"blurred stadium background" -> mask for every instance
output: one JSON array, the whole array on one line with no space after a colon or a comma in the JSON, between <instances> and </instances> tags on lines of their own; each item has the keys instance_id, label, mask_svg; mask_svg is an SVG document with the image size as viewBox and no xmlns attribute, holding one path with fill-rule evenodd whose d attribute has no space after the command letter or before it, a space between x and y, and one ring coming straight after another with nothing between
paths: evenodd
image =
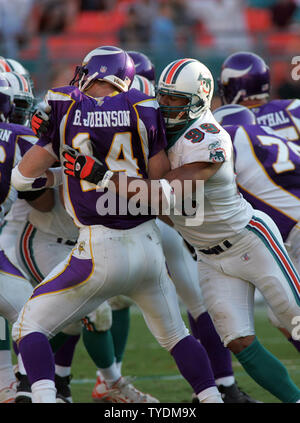
<instances>
[{"instance_id":1,"label":"blurred stadium background","mask_svg":"<svg viewBox=\"0 0 300 423\"><path fill-rule=\"evenodd\" d=\"M300 97L300 89L298 82L291 79L291 59L300 53L300 0L0 0L0 55L18 60L31 72L35 85L37 96L42 96L48 88L67 84L73 75L74 67L80 62L87 52L100 45L116 45L128 50L138 50L148 55L156 66L157 74L171 61L181 57L194 57L205 63L211 70L215 78L219 75L221 64L228 55L238 50L250 50L262 56L270 66L272 78L272 96L284 98Z\"/></svg>"}]
</instances>

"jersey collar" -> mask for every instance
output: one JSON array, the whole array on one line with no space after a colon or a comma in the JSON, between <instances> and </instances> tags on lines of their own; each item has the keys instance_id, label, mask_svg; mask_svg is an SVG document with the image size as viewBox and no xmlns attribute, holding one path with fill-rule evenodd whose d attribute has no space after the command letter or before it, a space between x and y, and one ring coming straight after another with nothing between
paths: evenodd
<instances>
[{"instance_id":1,"label":"jersey collar","mask_svg":"<svg viewBox=\"0 0 300 423\"><path fill-rule=\"evenodd\" d=\"M167 137L168 141L167 150L169 150L176 142L186 131L190 126L194 124L194 122L198 120L198 118L194 118L196 119L191 120L180 130L173 135L168 134L168 131L167 133Z\"/></svg>"}]
</instances>

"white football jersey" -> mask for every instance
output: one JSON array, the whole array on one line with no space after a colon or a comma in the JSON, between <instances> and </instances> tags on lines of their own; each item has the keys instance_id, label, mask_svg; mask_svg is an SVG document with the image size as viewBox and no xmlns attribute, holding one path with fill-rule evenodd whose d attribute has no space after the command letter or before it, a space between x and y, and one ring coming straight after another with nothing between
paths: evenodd
<instances>
[{"instance_id":1,"label":"white football jersey","mask_svg":"<svg viewBox=\"0 0 300 423\"><path fill-rule=\"evenodd\" d=\"M78 237L78 229L74 224L72 219L66 211L60 197L59 187L54 187L54 194L55 204L53 208L50 212L41 212L37 210L32 208L28 218L29 222L34 226L41 231L45 233L53 235L67 240L76 241Z\"/></svg>"},{"instance_id":2,"label":"white football jersey","mask_svg":"<svg viewBox=\"0 0 300 423\"><path fill-rule=\"evenodd\" d=\"M208 110L188 127L185 131L168 151L168 155L172 169L176 168L189 163L200 162L223 163L217 172L204 183L204 195L193 194L193 200L197 199L197 210L202 207L204 212L203 222L194 226L193 216L187 219L187 216L174 214L170 216L177 229L188 242L197 248L213 247L220 242L237 234L247 225L253 214L253 208L240 194L237 188L233 162L233 149L231 139L228 133L217 123L210 110Z\"/></svg>"},{"instance_id":3,"label":"white football jersey","mask_svg":"<svg viewBox=\"0 0 300 423\"><path fill-rule=\"evenodd\" d=\"M32 208L27 202L26 200L20 199L16 199L7 215L5 216L5 220L10 221L19 222L23 224L27 219L27 217L29 213Z\"/></svg>"}]
</instances>

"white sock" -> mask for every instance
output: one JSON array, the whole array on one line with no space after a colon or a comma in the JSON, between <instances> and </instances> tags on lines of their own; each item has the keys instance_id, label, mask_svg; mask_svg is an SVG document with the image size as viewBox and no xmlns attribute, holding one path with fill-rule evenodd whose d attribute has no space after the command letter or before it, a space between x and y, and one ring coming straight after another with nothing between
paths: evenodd
<instances>
[{"instance_id":1,"label":"white sock","mask_svg":"<svg viewBox=\"0 0 300 423\"><path fill-rule=\"evenodd\" d=\"M220 393L217 388L218 387L210 387L206 389L197 394L198 400L199 398L200 403L223 403L223 401Z\"/></svg>"},{"instance_id":2,"label":"white sock","mask_svg":"<svg viewBox=\"0 0 300 423\"><path fill-rule=\"evenodd\" d=\"M62 366L55 364L55 374L61 377L65 377L70 375L71 373L71 367Z\"/></svg>"},{"instance_id":3,"label":"white sock","mask_svg":"<svg viewBox=\"0 0 300 423\"><path fill-rule=\"evenodd\" d=\"M6 387L9 387L12 383L16 382L15 374L14 374L11 356L11 351L9 350L0 350L0 390Z\"/></svg>"},{"instance_id":4,"label":"white sock","mask_svg":"<svg viewBox=\"0 0 300 423\"><path fill-rule=\"evenodd\" d=\"M217 386L224 385L222 386L228 387L234 384L235 383L235 379L234 376L226 376L228 377L224 377L216 379L215 382Z\"/></svg>"},{"instance_id":5,"label":"white sock","mask_svg":"<svg viewBox=\"0 0 300 423\"><path fill-rule=\"evenodd\" d=\"M118 369L120 372L121 374L122 362L121 360L120 362L116 362L116 365Z\"/></svg>"},{"instance_id":6,"label":"white sock","mask_svg":"<svg viewBox=\"0 0 300 423\"><path fill-rule=\"evenodd\" d=\"M19 353L17 358L18 360L18 370L22 375L26 375L27 374L24 366L22 358L20 353Z\"/></svg>"},{"instance_id":7,"label":"white sock","mask_svg":"<svg viewBox=\"0 0 300 423\"><path fill-rule=\"evenodd\" d=\"M99 370L101 375L102 375L106 382L109 388L110 387L121 377L121 374L115 362L112 365L106 368L100 368Z\"/></svg>"},{"instance_id":8,"label":"white sock","mask_svg":"<svg viewBox=\"0 0 300 423\"><path fill-rule=\"evenodd\" d=\"M32 403L56 403L56 390L55 386L54 381L46 379L44 379L33 383L31 386L32 396Z\"/></svg>"}]
</instances>

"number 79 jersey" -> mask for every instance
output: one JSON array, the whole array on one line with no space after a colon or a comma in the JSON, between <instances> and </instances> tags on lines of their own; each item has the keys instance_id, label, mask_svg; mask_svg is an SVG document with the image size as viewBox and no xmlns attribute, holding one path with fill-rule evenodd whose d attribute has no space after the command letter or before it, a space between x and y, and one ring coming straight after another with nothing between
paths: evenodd
<instances>
[{"instance_id":1,"label":"number 79 jersey","mask_svg":"<svg viewBox=\"0 0 300 423\"><path fill-rule=\"evenodd\" d=\"M266 213L274 220L278 227L285 241L290 231L293 227L300 219L300 147L291 141L278 136L276 132L269 127L257 125L246 125L244 126L225 126L226 131L230 134L233 142L235 157L235 165L238 187L245 198L251 203L253 207Z\"/></svg>"},{"instance_id":2,"label":"number 79 jersey","mask_svg":"<svg viewBox=\"0 0 300 423\"><path fill-rule=\"evenodd\" d=\"M85 154L94 155L112 171L125 171L128 177L148 178L148 160L157 153L165 148L167 144L163 119L157 101L134 89L114 95L96 99L82 93L77 87L67 86L48 91L46 99L51 107L50 125L46 134L41 137L38 143L61 160L60 149L65 143ZM77 226L103 225L115 229L128 229L138 225L154 217L144 214L137 215L129 214L127 210L127 201L118 196L102 190L94 184L79 180L71 176L64 175L64 199L66 208Z\"/></svg>"}]
</instances>

